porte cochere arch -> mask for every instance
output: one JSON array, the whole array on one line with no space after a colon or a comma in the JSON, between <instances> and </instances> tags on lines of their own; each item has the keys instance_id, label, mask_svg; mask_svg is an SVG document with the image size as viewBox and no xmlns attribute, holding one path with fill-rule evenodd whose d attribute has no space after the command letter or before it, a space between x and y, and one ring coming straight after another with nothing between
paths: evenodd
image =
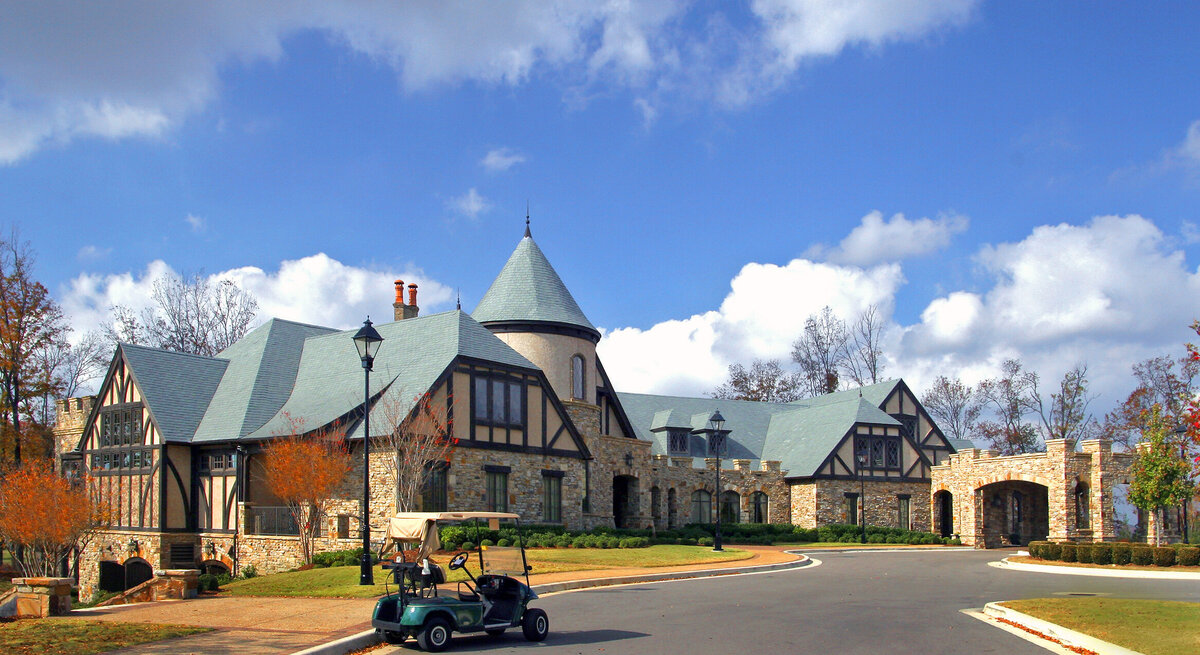
<instances>
[{"instance_id":1,"label":"porte cochere arch","mask_svg":"<svg viewBox=\"0 0 1200 655\"><path fill-rule=\"evenodd\" d=\"M1115 486L1129 483L1133 455L1113 452L1109 441L1091 440L1080 442L1080 451L1075 451L1068 440L1048 440L1046 453L1000 456L993 450L966 449L950 456L946 464L932 467L930 512L935 529L945 534L958 534L965 544L981 548L1026 544L1030 540L1047 539L1054 541L1114 541L1117 534L1113 503Z\"/></svg>"}]
</instances>

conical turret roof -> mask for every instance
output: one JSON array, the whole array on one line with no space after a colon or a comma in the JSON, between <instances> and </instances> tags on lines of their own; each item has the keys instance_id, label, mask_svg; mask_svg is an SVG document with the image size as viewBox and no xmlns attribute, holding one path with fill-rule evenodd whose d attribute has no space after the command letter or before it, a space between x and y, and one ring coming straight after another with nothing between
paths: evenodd
<instances>
[{"instance_id":1,"label":"conical turret roof","mask_svg":"<svg viewBox=\"0 0 1200 655\"><path fill-rule=\"evenodd\" d=\"M473 318L491 329L518 329L522 328L565 329L569 332L581 332L593 341L599 341L599 333L586 317L548 260L527 231L520 242L472 314Z\"/></svg>"}]
</instances>

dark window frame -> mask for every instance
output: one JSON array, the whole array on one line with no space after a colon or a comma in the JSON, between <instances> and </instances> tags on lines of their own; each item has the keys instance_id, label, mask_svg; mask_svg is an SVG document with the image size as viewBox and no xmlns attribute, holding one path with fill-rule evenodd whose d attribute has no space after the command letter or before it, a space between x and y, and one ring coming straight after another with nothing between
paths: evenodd
<instances>
[{"instance_id":1,"label":"dark window frame","mask_svg":"<svg viewBox=\"0 0 1200 655\"><path fill-rule=\"evenodd\" d=\"M471 389L472 419L476 425L489 425L498 427L524 429L527 415L527 389L524 380L508 375L477 372L472 375ZM497 406L496 389L502 389L504 396ZM497 417L497 412L503 415Z\"/></svg>"},{"instance_id":2,"label":"dark window frame","mask_svg":"<svg viewBox=\"0 0 1200 655\"><path fill-rule=\"evenodd\" d=\"M690 454L690 432L686 430L680 430L672 429L668 431L668 452L672 455L686 456Z\"/></svg>"},{"instance_id":3,"label":"dark window frame","mask_svg":"<svg viewBox=\"0 0 1200 655\"><path fill-rule=\"evenodd\" d=\"M509 467L487 466L485 470L485 478L486 500L488 507L488 511L499 512L508 512L508 483Z\"/></svg>"},{"instance_id":4,"label":"dark window frame","mask_svg":"<svg viewBox=\"0 0 1200 655\"><path fill-rule=\"evenodd\" d=\"M563 471L542 471L543 488L542 499L542 521L550 523L559 523L563 522L562 513L563 506L562 499L562 493Z\"/></svg>"},{"instance_id":5,"label":"dark window frame","mask_svg":"<svg viewBox=\"0 0 1200 655\"><path fill-rule=\"evenodd\" d=\"M856 434L854 440L854 457L856 470L863 471L901 471L903 461L902 450L902 437L889 435L876 435ZM866 466L862 466L859 461L859 455L865 450L868 454Z\"/></svg>"}]
</instances>

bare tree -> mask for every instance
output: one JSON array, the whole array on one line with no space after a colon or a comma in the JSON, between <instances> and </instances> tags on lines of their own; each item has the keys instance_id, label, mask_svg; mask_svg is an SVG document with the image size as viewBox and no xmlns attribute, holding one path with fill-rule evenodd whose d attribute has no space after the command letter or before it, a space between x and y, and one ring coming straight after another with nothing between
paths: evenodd
<instances>
[{"instance_id":1,"label":"bare tree","mask_svg":"<svg viewBox=\"0 0 1200 655\"><path fill-rule=\"evenodd\" d=\"M1087 378L1088 369L1086 363L1078 363L1065 373L1056 392L1052 392L1048 404L1043 398L1038 387L1038 380L1035 375L1032 380L1031 398L1041 421L1041 435L1043 439L1069 439L1074 441L1091 437L1099 433L1099 427L1088 411L1091 402L1095 396L1089 389L1090 384Z\"/></svg>"},{"instance_id":2,"label":"bare tree","mask_svg":"<svg viewBox=\"0 0 1200 655\"><path fill-rule=\"evenodd\" d=\"M200 273L186 278L174 274L155 280L153 294L155 307L144 310L139 316L126 306L113 307L113 320L104 327L107 338L114 343L124 342L207 356L214 356L241 338L257 313L258 305L254 297L231 280L214 281Z\"/></svg>"},{"instance_id":3,"label":"bare tree","mask_svg":"<svg viewBox=\"0 0 1200 655\"><path fill-rule=\"evenodd\" d=\"M452 437L452 425L447 408L453 401L453 396L447 396L446 405L437 402L431 394L425 393L407 402L399 394L385 396L377 406L388 432L380 452L391 451L394 456L384 459L385 470L396 485L396 512L422 510L419 503L434 468L448 464L457 440Z\"/></svg>"},{"instance_id":4,"label":"bare tree","mask_svg":"<svg viewBox=\"0 0 1200 655\"><path fill-rule=\"evenodd\" d=\"M53 423L53 401L55 397L74 397L83 386L95 379L104 372L112 353L102 334L97 331L90 331L83 336L79 343L73 345L61 339L38 351L35 356L40 375L52 383L41 395L40 421L47 426Z\"/></svg>"},{"instance_id":5,"label":"bare tree","mask_svg":"<svg viewBox=\"0 0 1200 655\"><path fill-rule=\"evenodd\" d=\"M806 319L803 333L793 344L792 359L800 366L804 381L804 393L810 397L835 392L839 387L839 371L844 367L847 354L846 345L850 337L845 322L834 314L830 306L826 306L818 313L810 316Z\"/></svg>"},{"instance_id":6,"label":"bare tree","mask_svg":"<svg viewBox=\"0 0 1200 655\"><path fill-rule=\"evenodd\" d=\"M984 401L979 393L972 387L957 379L951 380L944 376L939 376L922 398L922 403L927 412L948 435L956 439L969 439L983 408Z\"/></svg>"},{"instance_id":7,"label":"bare tree","mask_svg":"<svg viewBox=\"0 0 1200 655\"><path fill-rule=\"evenodd\" d=\"M849 379L859 386L878 383L881 379L884 366L880 341L885 327L876 304L870 304L848 331L848 338L845 343L842 368Z\"/></svg>"},{"instance_id":8,"label":"bare tree","mask_svg":"<svg viewBox=\"0 0 1200 655\"><path fill-rule=\"evenodd\" d=\"M1026 416L1037 412L1034 396L1038 380L1037 373L1024 370L1019 360L1005 359L1001 366L1001 375L996 378L985 380L979 384L977 391L986 408L991 410L995 420L978 423L978 431L996 449L1005 455L1039 452L1045 447L1038 441L1036 428L1026 421Z\"/></svg>"},{"instance_id":9,"label":"bare tree","mask_svg":"<svg viewBox=\"0 0 1200 655\"><path fill-rule=\"evenodd\" d=\"M1195 383L1200 362L1187 357L1176 360L1168 356L1162 356L1147 359L1134 365L1131 370L1138 385L1123 402L1105 415L1102 431L1105 436L1129 451L1142 441L1146 432L1146 418L1153 407L1157 405L1162 415L1178 425L1187 423L1187 407L1189 399L1194 397L1197 391Z\"/></svg>"},{"instance_id":10,"label":"bare tree","mask_svg":"<svg viewBox=\"0 0 1200 655\"><path fill-rule=\"evenodd\" d=\"M779 360L763 360L755 359L749 369L739 364L729 365L727 381L712 392L712 398L782 403L790 402L804 397L804 378L801 374L784 370Z\"/></svg>"}]
</instances>

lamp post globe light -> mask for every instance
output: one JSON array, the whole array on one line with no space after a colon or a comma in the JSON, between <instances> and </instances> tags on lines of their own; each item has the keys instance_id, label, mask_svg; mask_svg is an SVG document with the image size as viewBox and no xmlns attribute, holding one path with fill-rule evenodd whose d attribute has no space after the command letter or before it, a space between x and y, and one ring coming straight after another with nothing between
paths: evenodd
<instances>
[{"instance_id":1,"label":"lamp post globe light","mask_svg":"<svg viewBox=\"0 0 1200 655\"><path fill-rule=\"evenodd\" d=\"M360 585L373 585L373 576L370 543L369 508L369 379L375 357L383 339L375 329L368 317L361 328L352 338L360 358L364 373L363 433L364 437L363 460L363 497L360 523L363 543L360 570Z\"/></svg>"},{"instance_id":2,"label":"lamp post globe light","mask_svg":"<svg viewBox=\"0 0 1200 655\"><path fill-rule=\"evenodd\" d=\"M866 545L867 541L865 514L865 485L863 473L868 461L868 455L866 450L860 450L856 455L860 485L860 492L859 505L861 508L861 543Z\"/></svg>"},{"instance_id":3,"label":"lamp post globe light","mask_svg":"<svg viewBox=\"0 0 1200 655\"><path fill-rule=\"evenodd\" d=\"M720 481L721 459L725 437L723 430L725 420L717 409L709 419L709 445L716 457L716 518L713 551L718 552L723 551L721 529L722 494Z\"/></svg>"}]
</instances>

